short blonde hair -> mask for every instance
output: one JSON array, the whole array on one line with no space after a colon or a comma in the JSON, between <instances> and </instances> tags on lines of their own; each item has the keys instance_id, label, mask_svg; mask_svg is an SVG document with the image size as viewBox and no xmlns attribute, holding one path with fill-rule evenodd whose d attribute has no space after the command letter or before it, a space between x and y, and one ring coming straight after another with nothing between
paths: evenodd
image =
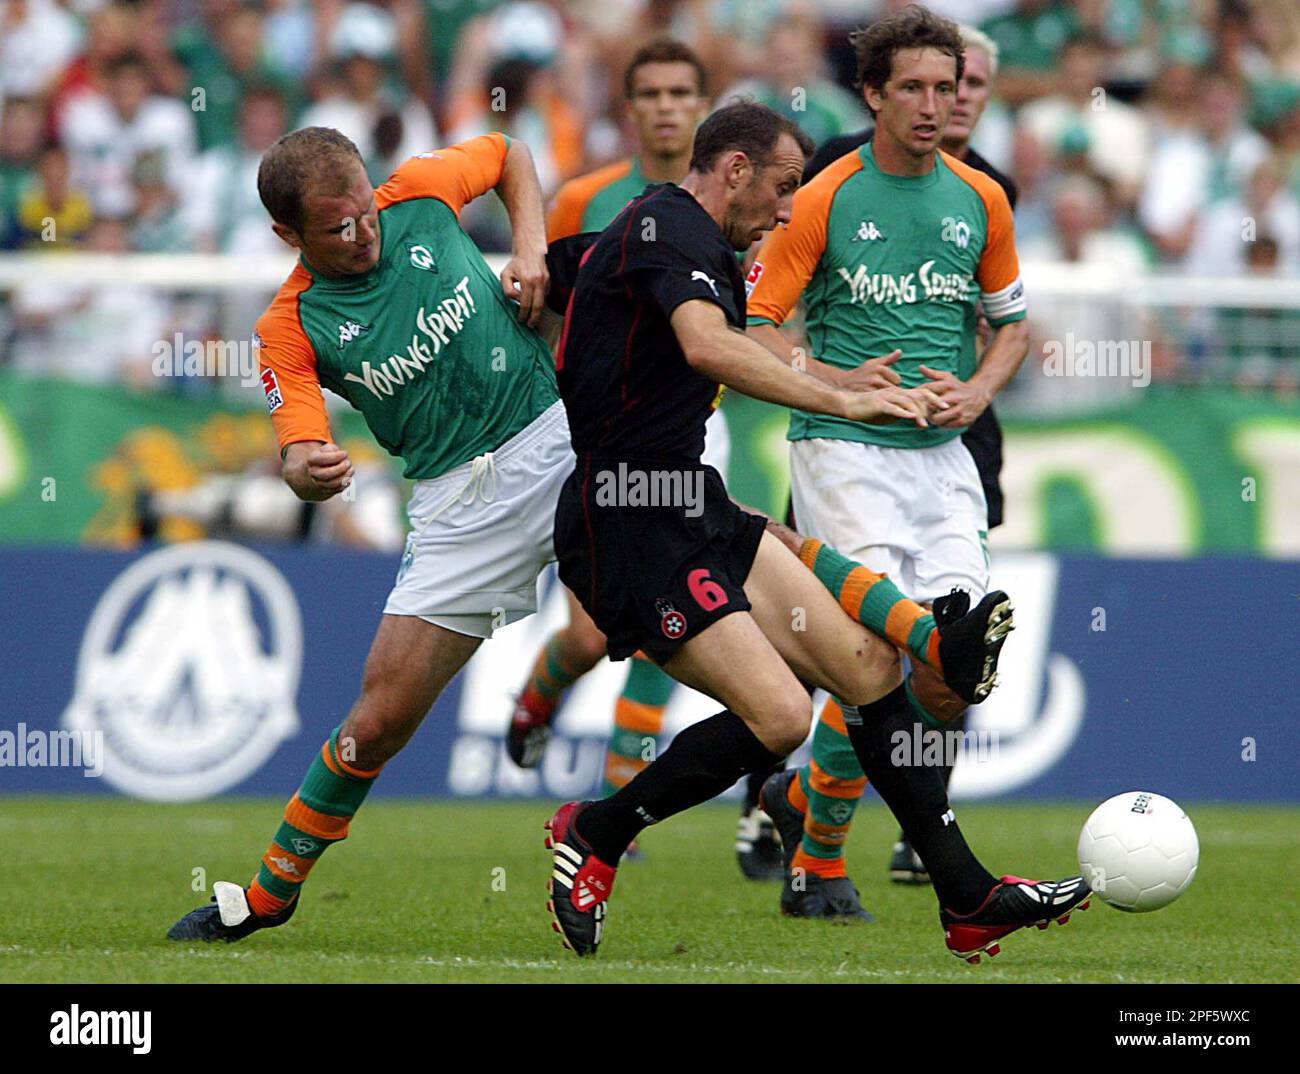
<instances>
[{"instance_id":1,"label":"short blonde hair","mask_svg":"<svg viewBox=\"0 0 1300 1074\"><path fill-rule=\"evenodd\" d=\"M990 36L973 26L965 24L959 24L959 30L964 49L977 48L985 52L988 57L990 78L996 77L999 65L999 46Z\"/></svg>"}]
</instances>

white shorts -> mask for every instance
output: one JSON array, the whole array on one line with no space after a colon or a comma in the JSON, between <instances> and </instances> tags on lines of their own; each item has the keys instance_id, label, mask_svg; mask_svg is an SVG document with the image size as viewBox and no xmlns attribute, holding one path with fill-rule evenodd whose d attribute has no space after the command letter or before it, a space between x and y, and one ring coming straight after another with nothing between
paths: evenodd
<instances>
[{"instance_id":1,"label":"white shorts","mask_svg":"<svg viewBox=\"0 0 1300 1074\"><path fill-rule=\"evenodd\" d=\"M559 401L499 448L434 479L417 481L407 510L412 525L397 578L384 608L384 614L416 616L459 633L487 639L494 630L537 611L537 576L554 560L553 535L557 494L575 464L564 405Z\"/></svg>"},{"instance_id":2,"label":"white shorts","mask_svg":"<svg viewBox=\"0 0 1300 1074\"><path fill-rule=\"evenodd\" d=\"M729 477L728 473L731 451L731 438L728 423L721 408L714 410L707 420L705 428L705 444L701 459L703 463L716 469L726 482Z\"/></svg>"},{"instance_id":3,"label":"white shorts","mask_svg":"<svg viewBox=\"0 0 1300 1074\"><path fill-rule=\"evenodd\" d=\"M798 531L822 540L872 570L889 575L904 594L919 602L930 602L957 587L967 590L976 603L988 590L987 507L975 462L959 437L944 444L925 448L894 448L837 439L808 439L791 442L792 499Z\"/></svg>"}]
</instances>

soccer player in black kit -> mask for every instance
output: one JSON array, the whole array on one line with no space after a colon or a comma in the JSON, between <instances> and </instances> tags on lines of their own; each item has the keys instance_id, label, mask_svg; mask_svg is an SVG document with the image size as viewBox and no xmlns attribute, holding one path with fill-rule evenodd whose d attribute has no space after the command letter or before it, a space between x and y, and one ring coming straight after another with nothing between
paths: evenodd
<instances>
[{"instance_id":1,"label":"soccer player in black kit","mask_svg":"<svg viewBox=\"0 0 1300 1074\"><path fill-rule=\"evenodd\" d=\"M582 956L598 950L619 857L641 829L716 796L748 772L772 767L805 740L812 720L808 683L844 699L851 740L865 772L910 836L932 875L949 950L974 962L1015 929L1064 918L1091 894L1081 877L1046 883L990 875L964 841L936 769L890 764L892 735L913 732L916 719L905 697L897 648L899 634L871 611L888 605L890 626L906 621L902 644L937 668L948 685L973 701L987 697L1011 618L1007 594L994 591L969 613L964 595L936 602L933 617L898 594L892 584L814 540L805 541L732 503L717 472L700 464L706 420L722 383L758 399L868 422L913 421L921 425L943 402L926 387L850 391L793 368L744 335L745 290L734 252L745 249L764 231L786 222L812 144L796 126L760 104L739 103L711 115L697 131L690 173L680 185L651 185L587 248L573 283L556 361L577 461L557 504L555 540L560 576L605 634L614 660L643 649L676 679L718 700L725 710L678 733L670 748L618 792L602 801L566 803L546 825L553 860L548 907L567 947Z\"/></svg>"}]
</instances>

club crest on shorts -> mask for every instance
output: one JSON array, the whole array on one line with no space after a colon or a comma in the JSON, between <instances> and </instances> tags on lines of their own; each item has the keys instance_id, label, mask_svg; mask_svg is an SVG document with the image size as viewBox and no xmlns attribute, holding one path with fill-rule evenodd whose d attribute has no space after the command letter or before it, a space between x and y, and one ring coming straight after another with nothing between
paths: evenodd
<instances>
[{"instance_id":1,"label":"club crest on shorts","mask_svg":"<svg viewBox=\"0 0 1300 1074\"><path fill-rule=\"evenodd\" d=\"M670 601L663 598L657 598L655 604L656 612L661 616L661 630L666 637L675 640L681 638L687 630L687 620L683 613L677 610Z\"/></svg>"}]
</instances>

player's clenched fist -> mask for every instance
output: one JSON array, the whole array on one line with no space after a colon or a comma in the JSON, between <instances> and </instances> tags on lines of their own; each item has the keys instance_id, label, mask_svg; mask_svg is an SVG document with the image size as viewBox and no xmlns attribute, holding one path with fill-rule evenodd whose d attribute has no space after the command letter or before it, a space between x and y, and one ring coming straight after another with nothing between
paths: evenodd
<instances>
[{"instance_id":1,"label":"player's clenched fist","mask_svg":"<svg viewBox=\"0 0 1300 1074\"><path fill-rule=\"evenodd\" d=\"M285 480L301 500L323 501L346 489L353 482L354 470L347 452L332 442L291 443L285 452L283 470Z\"/></svg>"},{"instance_id":2,"label":"player's clenched fist","mask_svg":"<svg viewBox=\"0 0 1300 1074\"><path fill-rule=\"evenodd\" d=\"M845 410L844 416L854 420L876 424L886 424L899 420L912 420L920 427L928 427L930 414L946 409L948 404L932 390L921 385L910 389L890 387L868 392L854 392L844 396Z\"/></svg>"}]
</instances>

